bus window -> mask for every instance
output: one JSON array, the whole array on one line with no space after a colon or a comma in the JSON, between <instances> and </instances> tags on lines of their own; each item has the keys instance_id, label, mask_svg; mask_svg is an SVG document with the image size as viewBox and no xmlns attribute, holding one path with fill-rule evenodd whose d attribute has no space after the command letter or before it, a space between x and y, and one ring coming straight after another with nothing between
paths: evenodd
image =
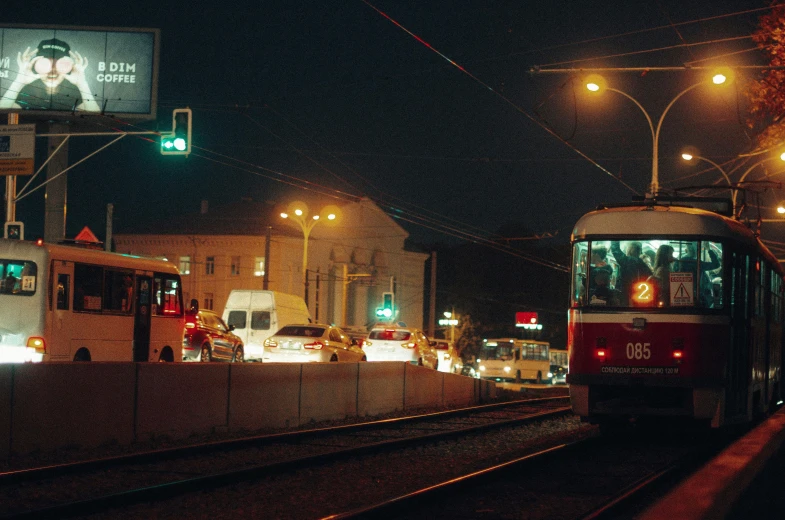
<instances>
[{"instance_id":1,"label":"bus window","mask_svg":"<svg viewBox=\"0 0 785 520\"><path fill-rule=\"evenodd\" d=\"M104 310L112 312L130 313L132 309L133 295L133 276L131 272L106 269L104 275Z\"/></svg>"},{"instance_id":2,"label":"bus window","mask_svg":"<svg viewBox=\"0 0 785 520\"><path fill-rule=\"evenodd\" d=\"M57 295L56 308L59 310L69 310L69 296L70 274L58 274L57 289Z\"/></svg>"},{"instance_id":3,"label":"bus window","mask_svg":"<svg viewBox=\"0 0 785 520\"><path fill-rule=\"evenodd\" d=\"M0 293L28 296L35 294L37 283L37 267L34 262L15 260L0 260Z\"/></svg>"},{"instance_id":4,"label":"bus window","mask_svg":"<svg viewBox=\"0 0 785 520\"><path fill-rule=\"evenodd\" d=\"M153 315L179 316L183 314L180 296L180 282L179 278L170 275L156 274L154 281L154 298Z\"/></svg>"},{"instance_id":5,"label":"bus window","mask_svg":"<svg viewBox=\"0 0 785 520\"><path fill-rule=\"evenodd\" d=\"M102 306L102 297L103 267L76 263L74 267L74 295L73 310L79 311L101 312Z\"/></svg>"}]
</instances>

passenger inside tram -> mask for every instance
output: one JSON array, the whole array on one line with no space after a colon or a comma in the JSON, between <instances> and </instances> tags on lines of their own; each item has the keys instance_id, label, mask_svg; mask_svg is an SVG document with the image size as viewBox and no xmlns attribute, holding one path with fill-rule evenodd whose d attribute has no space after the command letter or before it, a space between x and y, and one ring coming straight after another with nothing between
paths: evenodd
<instances>
[{"instance_id":1,"label":"passenger inside tram","mask_svg":"<svg viewBox=\"0 0 785 520\"><path fill-rule=\"evenodd\" d=\"M622 241L599 240L574 243L573 305L628 307L688 307L708 309L719 309L723 307L723 246L720 242L638 237L634 240ZM655 272L660 276L655 279Z\"/></svg>"}]
</instances>

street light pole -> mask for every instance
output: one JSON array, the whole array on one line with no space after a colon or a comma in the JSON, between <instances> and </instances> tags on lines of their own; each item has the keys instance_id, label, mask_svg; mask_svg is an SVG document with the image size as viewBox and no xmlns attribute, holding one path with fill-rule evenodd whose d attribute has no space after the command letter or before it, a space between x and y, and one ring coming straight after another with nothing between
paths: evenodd
<instances>
[{"instance_id":1,"label":"street light pole","mask_svg":"<svg viewBox=\"0 0 785 520\"><path fill-rule=\"evenodd\" d=\"M642 112L646 118L652 137L652 176L648 195L652 196L656 196L659 190L658 154L659 142L659 137L663 121L665 116L678 99L692 90L709 82L710 81L702 81L691 86L685 89L675 96L666 107L660 117L655 128L652 119L641 103L630 95L620 90L606 86L603 79L597 76L593 82L590 77L586 84L587 89L593 92L598 92L602 90L607 90L620 94L633 102ZM721 74L717 74L712 78L711 82L715 84L721 84L725 82L727 78Z\"/></svg>"},{"instance_id":2,"label":"street light pole","mask_svg":"<svg viewBox=\"0 0 785 520\"><path fill-rule=\"evenodd\" d=\"M307 277L308 265L308 242L311 231L316 224L321 221L322 215L317 214L308 219L308 211L307 206L303 203L298 201L290 204L288 212L283 212L279 215L285 219L289 219L297 224L303 232L304 241L303 248L303 256L302 263L304 295L307 306L308 290L308 281ZM337 208L327 207L321 211L326 220L333 221L337 219L338 213Z\"/></svg>"}]
</instances>

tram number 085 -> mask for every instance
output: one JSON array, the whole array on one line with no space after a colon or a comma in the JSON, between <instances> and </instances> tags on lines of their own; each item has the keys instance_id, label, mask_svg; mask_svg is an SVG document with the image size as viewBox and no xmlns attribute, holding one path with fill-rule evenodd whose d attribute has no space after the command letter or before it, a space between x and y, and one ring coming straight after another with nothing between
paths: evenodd
<instances>
[{"instance_id":1,"label":"tram number 085","mask_svg":"<svg viewBox=\"0 0 785 520\"><path fill-rule=\"evenodd\" d=\"M629 342L626 347L626 354L628 359L634 359L638 360L642 359L647 360L651 357L650 343L635 343Z\"/></svg>"}]
</instances>

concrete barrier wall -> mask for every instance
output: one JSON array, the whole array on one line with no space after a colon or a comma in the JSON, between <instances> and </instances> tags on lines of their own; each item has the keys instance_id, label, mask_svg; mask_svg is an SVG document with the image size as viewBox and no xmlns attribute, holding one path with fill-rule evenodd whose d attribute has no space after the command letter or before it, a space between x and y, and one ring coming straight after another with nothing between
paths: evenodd
<instances>
[{"instance_id":1,"label":"concrete barrier wall","mask_svg":"<svg viewBox=\"0 0 785 520\"><path fill-rule=\"evenodd\" d=\"M443 405L443 382L445 374L422 366L406 364L404 378L404 409L406 410L429 407L438 407Z\"/></svg>"},{"instance_id":2,"label":"concrete barrier wall","mask_svg":"<svg viewBox=\"0 0 785 520\"><path fill-rule=\"evenodd\" d=\"M11 453L11 426L12 392L13 365L0 365L0 459L8 459Z\"/></svg>"},{"instance_id":3,"label":"concrete barrier wall","mask_svg":"<svg viewBox=\"0 0 785 520\"><path fill-rule=\"evenodd\" d=\"M70 446L92 447L111 442L130 444L134 439L134 396L136 384L136 366L131 363L78 363L25 364L13 366L13 377L11 423L11 453L21 453Z\"/></svg>"},{"instance_id":4,"label":"concrete barrier wall","mask_svg":"<svg viewBox=\"0 0 785 520\"><path fill-rule=\"evenodd\" d=\"M358 363L314 363L310 364L302 364L301 394L300 409L300 424L306 424L310 422L329 420L338 420L357 415L357 397Z\"/></svg>"},{"instance_id":5,"label":"concrete barrier wall","mask_svg":"<svg viewBox=\"0 0 785 520\"><path fill-rule=\"evenodd\" d=\"M398 362L306 364L179 364L94 362L0 365L0 459L37 450L50 451L69 446L92 447L110 443L125 445L159 436L182 438L192 434L226 431L259 430L292 427L317 421L342 419L354 416L368 416L426 407L461 406L490 400L495 384Z\"/></svg>"},{"instance_id":6,"label":"concrete barrier wall","mask_svg":"<svg viewBox=\"0 0 785 520\"><path fill-rule=\"evenodd\" d=\"M358 403L357 416L364 416L378 415L403 410L404 394L404 372L406 364L398 362L372 362L359 364L358 385Z\"/></svg>"},{"instance_id":7,"label":"concrete barrier wall","mask_svg":"<svg viewBox=\"0 0 785 520\"><path fill-rule=\"evenodd\" d=\"M195 433L211 432L216 429L226 429L228 425L228 396L229 364L137 363L136 425L135 434L137 440L145 440L156 435L166 435L179 437Z\"/></svg>"},{"instance_id":8,"label":"concrete barrier wall","mask_svg":"<svg viewBox=\"0 0 785 520\"><path fill-rule=\"evenodd\" d=\"M299 424L300 412L299 408L300 398L301 365L284 363L276 364L245 363L245 364L230 364L229 423L230 430L258 430L270 428L281 428L294 427Z\"/></svg>"}]
</instances>

